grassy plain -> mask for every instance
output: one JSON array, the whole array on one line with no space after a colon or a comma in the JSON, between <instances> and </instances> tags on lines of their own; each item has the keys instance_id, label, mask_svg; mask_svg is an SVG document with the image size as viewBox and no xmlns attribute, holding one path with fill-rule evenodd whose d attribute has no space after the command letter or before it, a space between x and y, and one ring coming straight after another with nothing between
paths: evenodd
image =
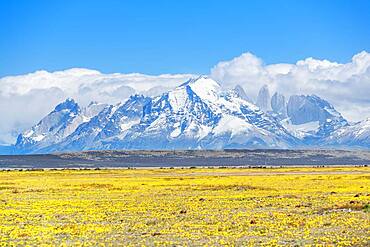
<instances>
[{"instance_id":1,"label":"grassy plain","mask_svg":"<svg viewBox=\"0 0 370 247\"><path fill-rule=\"evenodd\" d=\"M256 169L226 168L166 169L89 170L6 171L0 171L0 245L7 246L29 245L33 246L48 245L87 246L91 245L174 246L236 246L255 245L274 246L278 245L301 246L369 246L370 242L370 182L370 169L366 167L336 167L332 168L278 168Z\"/></svg>"}]
</instances>

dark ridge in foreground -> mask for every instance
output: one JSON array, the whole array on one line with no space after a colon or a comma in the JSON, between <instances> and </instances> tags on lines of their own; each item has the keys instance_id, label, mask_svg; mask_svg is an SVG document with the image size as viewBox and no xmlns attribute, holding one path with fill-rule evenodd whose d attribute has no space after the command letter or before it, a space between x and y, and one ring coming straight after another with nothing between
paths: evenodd
<instances>
[{"instance_id":1,"label":"dark ridge in foreground","mask_svg":"<svg viewBox=\"0 0 370 247\"><path fill-rule=\"evenodd\" d=\"M37 155L0 155L0 169L17 168L82 168L111 167L115 168L126 167L179 167L202 166L298 166L345 165L370 165L370 151L342 150L224 150L220 151L206 150L185 150L183 151L92 151L69 153L43 154Z\"/></svg>"}]
</instances>

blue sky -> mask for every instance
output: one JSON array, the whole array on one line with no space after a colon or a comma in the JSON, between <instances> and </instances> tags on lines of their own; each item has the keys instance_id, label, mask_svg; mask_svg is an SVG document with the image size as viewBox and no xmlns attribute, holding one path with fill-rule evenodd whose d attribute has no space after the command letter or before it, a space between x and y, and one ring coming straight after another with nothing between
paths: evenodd
<instances>
[{"instance_id":1,"label":"blue sky","mask_svg":"<svg viewBox=\"0 0 370 247\"><path fill-rule=\"evenodd\" d=\"M28 1L0 0L0 76L28 73L41 69L52 71L75 67L93 68L107 73L114 72L138 72L150 74L175 73L208 73L211 67L221 60L227 60L248 51L262 58L265 63L293 62L308 57L346 62L355 54L363 50L370 51L370 1L330 1L268 1L224 0L149 1L67 0L40 0Z\"/></svg>"}]
</instances>

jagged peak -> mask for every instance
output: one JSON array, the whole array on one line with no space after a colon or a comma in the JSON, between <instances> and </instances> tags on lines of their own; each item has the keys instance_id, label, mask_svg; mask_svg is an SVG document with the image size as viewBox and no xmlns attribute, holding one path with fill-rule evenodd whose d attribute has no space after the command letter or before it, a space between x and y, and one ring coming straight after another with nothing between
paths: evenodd
<instances>
[{"instance_id":1,"label":"jagged peak","mask_svg":"<svg viewBox=\"0 0 370 247\"><path fill-rule=\"evenodd\" d=\"M315 94L298 94L296 95L291 95L291 97L302 97L314 99L323 101L327 101L325 100L319 96Z\"/></svg>"},{"instance_id":2,"label":"jagged peak","mask_svg":"<svg viewBox=\"0 0 370 247\"><path fill-rule=\"evenodd\" d=\"M79 106L75 101L73 98L67 97L66 100L59 104L55 107L54 111L71 110L77 111L78 109L79 111Z\"/></svg>"},{"instance_id":3,"label":"jagged peak","mask_svg":"<svg viewBox=\"0 0 370 247\"><path fill-rule=\"evenodd\" d=\"M234 88L234 90L239 91L245 93L245 91L241 85L237 84Z\"/></svg>"},{"instance_id":4,"label":"jagged peak","mask_svg":"<svg viewBox=\"0 0 370 247\"><path fill-rule=\"evenodd\" d=\"M89 107L94 105L98 105L99 103L96 101L91 101L88 106Z\"/></svg>"},{"instance_id":5,"label":"jagged peak","mask_svg":"<svg viewBox=\"0 0 370 247\"><path fill-rule=\"evenodd\" d=\"M75 100L73 98L69 97L67 97L64 102L75 102Z\"/></svg>"},{"instance_id":6,"label":"jagged peak","mask_svg":"<svg viewBox=\"0 0 370 247\"><path fill-rule=\"evenodd\" d=\"M284 97L286 96L278 91L277 91L272 95L276 97L277 96L284 96Z\"/></svg>"},{"instance_id":7,"label":"jagged peak","mask_svg":"<svg viewBox=\"0 0 370 247\"><path fill-rule=\"evenodd\" d=\"M314 94L309 95L294 95L290 96L287 106L287 111L288 115L291 119L293 124L301 124L314 121L319 121L323 128L328 128L331 126L337 127L338 126L347 126L348 122L329 102Z\"/></svg>"},{"instance_id":8,"label":"jagged peak","mask_svg":"<svg viewBox=\"0 0 370 247\"><path fill-rule=\"evenodd\" d=\"M274 112L282 119L286 118L287 116L286 100L284 95L277 91L276 91L271 98L271 107Z\"/></svg>"},{"instance_id":9,"label":"jagged peak","mask_svg":"<svg viewBox=\"0 0 370 247\"><path fill-rule=\"evenodd\" d=\"M196 94L202 99L211 102L218 100L218 95L221 91L221 87L219 83L212 79L207 76L202 75L196 78L192 78L187 81L179 86L177 89L179 89L185 87L190 87L192 91Z\"/></svg>"},{"instance_id":10,"label":"jagged peak","mask_svg":"<svg viewBox=\"0 0 370 247\"><path fill-rule=\"evenodd\" d=\"M183 87L184 86L204 83L208 84L212 84L212 85L217 87L221 87L219 83L212 79L208 76L204 75L199 75L201 76L191 78L179 86L179 87Z\"/></svg>"},{"instance_id":11,"label":"jagged peak","mask_svg":"<svg viewBox=\"0 0 370 247\"><path fill-rule=\"evenodd\" d=\"M360 125L366 124L366 125L370 124L370 117L368 117L363 120L353 123L351 126Z\"/></svg>"},{"instance_id":12,"label":"jagged peak","mask_svg":"<svg viewBox=\"0 0 370 247\"><path fill-rule=\"evenodd\" d=\"M306 95L306 97L312 98L318 100L328 102L319 96L315 94L309 94L311 95Z\"/></svg>"},{"instance_id":13,"label":"jagged peak","mask_svg":"<svg viewBox=\"0 0 370 247\"><path fill-rule=\"evenodd\" d=\"M129 100L138 100L147 98L149 97L142 95L144 94L133 94L135 95L131 95L129 98Z\"/></svg>"},{"instance_id":14,"label":"jagged peak","mask_svg":"<svg viewBox=\"0 0 370 247\"><path fill-rule=\"evenodd\" d=\"M243 87L238 84L238 85L235 86L233 90L239 97L249 102L252 102L250 98L248 96L243 88Z\"/></svg>"},{"instance_id":15,"label":"jagged peak","mask_svg":"<svg viewBox=\"0 0 370 247\"><path fill-rule=\"evenodd\" d=\"M265 83L261 88L258 93L256 104L260 109L266 112L271 110L271 103L270 105L271 98L268 87Z\"/></svg>"},{"instance_id":16,"label":"jagged peak","mask_svg":"<svg viewBox=\"0 0 370 247\"><path fill-rule=\"evenodd\" d=\"M320 103L322 105L332 109L335 110L334 106L331 104L326 100L315 94L311 94L309 95L293 95L289 97L294 98L304 98L312 102L316 103Z\"/></svg>"}]
</instances>

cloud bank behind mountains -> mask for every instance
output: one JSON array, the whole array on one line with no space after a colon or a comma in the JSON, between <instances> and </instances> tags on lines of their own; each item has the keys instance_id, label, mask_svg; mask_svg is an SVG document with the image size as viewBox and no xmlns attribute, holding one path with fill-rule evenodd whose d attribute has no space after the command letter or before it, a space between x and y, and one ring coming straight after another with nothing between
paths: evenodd
<instances>
[{"instance_id":1,"label":"cloud bank behind mountains","mask_svg":"<svg viewBox=\"0 0 370 247\"><path fill-rule=\"evenodd\" d=\"M13 143L18 133L32 126L55 107L59 103L67 97L72 97L82 105L86 105L93 101L113 104L123 101L129 96L135 93L139 93L151 96L157 95L179 85L190 78L197 76L192 74L167 74L154 76L136 73L126 74L117 73L111 74L104 74L94 70L76 68L55 72L39 71L25 75L0 77L0 143ZM346 118L352 121L358 121L370 116L370 54L365 51L355 55L350 62L342 64L325 60L320 60L309 58L299 61L294 64L275 64L265 65L261 59L250 53L245 53L229 61L220 62L210 70L210 76L226 88L232 88L240 84L252 99L256 98L258 91L264 84L268 85L271 93L278 91L287 97L293 94L316 94L332 103Z\"/></svg>"},{"instance_id":2,"label":"cloud bank behind mountains","mask_svg":"<svg viewBox=\"0 0 370 247\"><path fill-rule=\"evenodd\" d=\"M315 94L327 100L335 106L345 117L351 121L358 121L370 116L370 54L364 51L353 56L350 62L343 64L326 60L319 60L312 58L298 61L294 64L277 64L265 65L261 59L250 53L245 53L240 56L228 61L221 62L211 69L211 75L215 80L222 81L225 87L233 87L237 84L241 85L252 99L256 98L258 91L264 84L268 85L271 93L278 91L286 96L294 94Z\"/></svg>"}]
</instances>

